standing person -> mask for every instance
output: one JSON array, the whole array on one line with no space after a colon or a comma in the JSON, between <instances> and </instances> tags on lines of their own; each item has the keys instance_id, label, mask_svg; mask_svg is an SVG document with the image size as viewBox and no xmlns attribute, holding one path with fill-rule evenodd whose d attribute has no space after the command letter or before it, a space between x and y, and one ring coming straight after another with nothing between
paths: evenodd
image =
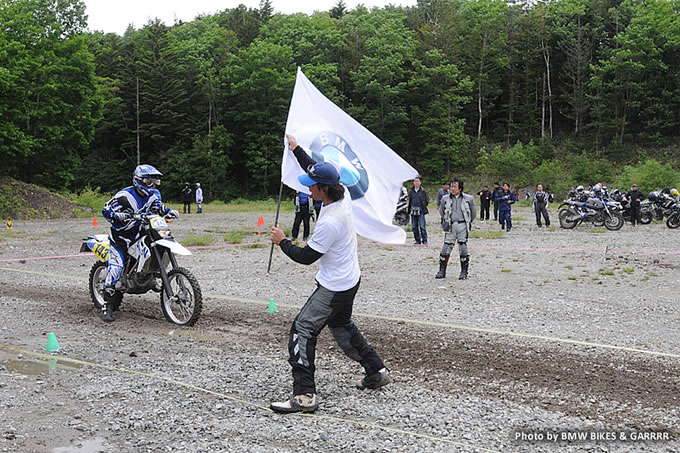
<instances>
[{"instance_id":1,"label":"standing person","mask_svg":"<svg viewBox=\"0 0 680 453\"><path fill-rule=\"evenodd\" d=\"M548 194L543 191L543 186L540 184L538 184L536 193L534 194L533 201L533 206L535 213L537 226L542 228L541 215L545 221L546 227L550 227L550 221L548 212L547 208L550 202L550 198Z\"/></svg>"},{"instance_id":2,"label":"standing person","mask_svg":"<svg viewBox=\"0 0 680 453\"><path fill-rule=\"evenodd\" d=\"M323 216L319 216L315 230L310 240L304 248L297 247L287 240L282 230L276 226L272 227L270 235L272 243L279 245L284 253L297 263L310 264L319 260L319 271L316 275L317 287L295 318L290 333L288 349L293 378L293 394L287 401L271 403L270 408L278 413L312 412L319 408L314 378L315 370L315 348L318 335L327 324L335 340L346 355L363 366L366 375L356 384L359 389L375 389L391 383L389 373L379 355L363 336L351 318L354 299L360 285L360 270L357 252L357 240L352 215L351 200L345 199L345 187L339 183L339 176L333 165L325 162L315 163L297 143L293 136L287 134L289 145L302 168L308 168L307 173L297 177L301 184L309 187L313 198L323 201Z\"/></svg>"},{"instance_id":3,"label":"standing person","mask_svg":"<svg viewBox=\"0 0 680 453\"><path fill-rule=\"evenodd\" d=\"M446 181L442 183L442 187L439 189L437 197L437 209L439 210L441 205L442 197L447 196L449 195L450 183ZM442 217L440 223L443 223L444 219Z\"/></svg>"},{"instance_id":4,"label":"standing person","mask_svg":"<svg viewBox=\"0 0 680 453\"><path fill-rule=\"evenodd\" d=\"M516 200L515 194L510 191L510 186L507 182L503 184L503 189L496 195L496 201L499 205L499 222L501 225L501 230L505 229L509 233L512 227L511 216L511 206Z\"/></svg>"},{"instance_id":5,"label":"standing person","mask_svg":"<svg viewBox=\"0 0 680 453\"><path fill-rule=\"evenodd\" d=\"M136 214L150 214L167 215L177 218L178 213L164 205L160 199L160 194L156 187L160 185L160 178L164 175L151 165L138 165L133 173L133 185L120 190L107 202L102 210L102 214L107 221L111 223L111 228L109 236L110 245L107 272L103 290L102 321L111 322L115 320L113 312L118 310L122 295L115 287L120 278L128 253L128 247L139 238L141 222L132 217Z\"/></svg>"},{"instance_id":6,"label":"standing person","mask_svg":"<svg viewBox=\"0 0 680 453\"><path fill-rule=\"evenodd\" d=\"M490 205L493 199L493 194L489 189L487 185L483 185L483 190L477 193L480 197L480 203L481 207L480 212L480 220L484 221L490 219Z\"/></svg>"},{"instance_id":7,"label":"standing person","mask_svg":"<svg viewBox=\"0 0 680 453\"><path fill-rule=\"evenodd\" d=\"M494 204L494 221L498 221L498 215L500 203L496 201L496 197L502 190L499 185L499 182L494 182L493 184L492 197L492 201Z\"/></svg>"},{"instance_id":8,"label":"standing person","mask_svg":"<svg viewBox=\"0 0 680 453\"><path fill-rule=\"evenodd\" d=\"M476 216L476 208L474 198L470 195L463 193L464 182L458 179L454 179L451 184L450 193L448 197L443 197L440 209L440 213L444 219L443 228L445 235L444 243L440 252L440 268L435 278L445 278L446 274L446 270L450 255L455 243L458 243L461 271L458 278L462 280L467 279L470 260L467 245L468 236L472 223Z\"/></svg>"},{"instance_id":9,"label":"standing person","mask_svg":"<svg viewBox=\"0 0 680 453\"><path fill-rule=\"evenodd\" d=\"M202 213L203 193L200 183L196 183L196 187L195 196L197 208L197 213Z\"/></svg>"},{"instance_id":10,"label":"standing person","mask_svg":"<svg viewBox=\"0 0 680 453\"><path fill-rule=\"evenodd\" d=\"M181 193L184 205L183 206L183 213L191 213L192 191L189 182L185 182L184 188L183 189Z\"/></svg>"},{"instance_id":11,"label":"standing person","mask_svg":"<svg viewBox=\"0 0 680 453\"><path fill-rule=\"evenodd\" d=\"M310 218L314 211L314 206L312 202L313 201L310 196L303 192L297 192L295 199L295 217L291 235L293 240L297 239L301 222L303 222L303 241L307 241L310 231Z\"/></svg>"},{"instance_id":12,"label":"standing person","mask_svg":"<svg viewBox=\"0 0 680 453\"><path fill-rule=\"evenodd\" d=\"M322 205L322 200L314 200L314 209L316 216L316 220L318 220L320 213L320 212Z\"/></svg>"},{"instance_id":13,"label":"standing person","mask_svg":"<svg viewBox=\"0 0 680 453\"><path fill-rule=\"evenodd\" d=\"M427 207L429 203L428 193L421 187L421 181L420 177L416 177L413 181L413 188L409 193L408 213L410 213L412 222L412 227L414 235L415 244L422 244L427 245L427 236L425 216L429 213Z\"/></svg>"},{"instance_id":14,"label":"standing person","mask_svg":"<svg viewBox=\"0 0 680 453\"><path fill-rule=\"evenodd\" d=\"M640 212L641 202L645 197L643 193L639 190L637 184L633 184L630 191L626 195L628 200L629 200L631 212L631 221L633 226L640 222Z\"/></svg>"}]
</instances>

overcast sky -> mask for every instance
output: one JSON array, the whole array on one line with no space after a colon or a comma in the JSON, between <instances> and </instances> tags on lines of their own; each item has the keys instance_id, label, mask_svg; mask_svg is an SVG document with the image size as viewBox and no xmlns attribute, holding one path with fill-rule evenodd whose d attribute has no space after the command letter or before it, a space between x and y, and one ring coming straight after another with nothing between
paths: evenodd
<instances>
[{"instance_id":1,"label":"overcast sky","mask_svg":"<svg viewBox=\"0 0 680 453\"><path fill-rule=\"evenodd\" d=\"M260 0L83 0L86 5L86 13L88 17L89 30L118 33L122 35L131 22L135 28L141 28L152 18L158 17L168 25L172 25L176 19L186 22L192 21L198 14L212 14L221 10L233 8L241 4L251 8L257 8ZM288 14L299 12L310 14L316 10L325 11L330 9L336 4L338 0L270 0L275 12ZM380 7L390 4L406 6L414 6L418 0L343 0L349 11L359 4L363 4L368 7Z\"/></svg>"}]
</instances>

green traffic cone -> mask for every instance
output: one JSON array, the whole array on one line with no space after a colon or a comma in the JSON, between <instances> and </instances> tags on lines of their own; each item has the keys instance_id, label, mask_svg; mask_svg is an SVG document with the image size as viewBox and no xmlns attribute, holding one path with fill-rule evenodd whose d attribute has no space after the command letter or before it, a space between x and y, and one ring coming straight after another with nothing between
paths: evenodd
<instances>
[{"instance_id":1,"label":"green traffic cone","mask_svg":"<svg viewBox=\"0 0 680 453\"><path fill-rule=\"evenodd\" d=\"M44 350L50 352L56 351L62 349L59 345L55 334L54 333L49 333L47 344Z\"/></svg>"},{"instance_id":2,"label":"green traffic cone","mask_svg":"<svg viewBox=\"0 0 680 453\"><path fill-rule=\"evenodd\" d=\"M269 313L277 313L278 311L278 309L275 302L273 298L271 299L270 300L269 305L267 311Z\"/></svg>"}]
</instances>

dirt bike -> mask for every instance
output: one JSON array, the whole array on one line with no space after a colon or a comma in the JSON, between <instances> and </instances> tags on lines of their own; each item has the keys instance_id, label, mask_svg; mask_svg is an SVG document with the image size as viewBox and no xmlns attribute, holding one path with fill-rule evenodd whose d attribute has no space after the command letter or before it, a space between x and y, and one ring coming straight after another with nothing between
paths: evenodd
<instances>
[{"instance_id":1,"label":"dirt bike","mask_svg":"<svg viewBox=\"0 0 680 453\"><path fill-rule=\"evenodd\" d=\"M123 294L143 294L151 291L160 292L161 309L167 321L179 325L191 326L195 324L199 317L202 309L202 294L198 281L190 271L178 265L175 255L191 255L190 251L177 242L172 236L165 218L157 215L137 215L131 217L141 223L140 238L129 247L128 254L120 279L117 283L113 303L115 312L122 301ZM89 277L89 290L94 307L101 310L104 303L103 293L107 272L110 243L107 234L89 235L81 246L80 252L92 251L99 260L92 266Z\"/></svg>"},{"instance_id":2,"label":"dirt bike","mask_svg":"<svg viewBox=\"0 0 680 453\"><path fill-rule=\"evenodd\" d=\"M586 222L590 222L595 226L604 226L609 230L620 230L624 223L623 216L619 210L615 208L612 202L606 202L595 198L591 198L584 202L565 200L559 207L559 219L561 227L567 229L575 228L579 223Z\"/></svg>"}]
</instances>

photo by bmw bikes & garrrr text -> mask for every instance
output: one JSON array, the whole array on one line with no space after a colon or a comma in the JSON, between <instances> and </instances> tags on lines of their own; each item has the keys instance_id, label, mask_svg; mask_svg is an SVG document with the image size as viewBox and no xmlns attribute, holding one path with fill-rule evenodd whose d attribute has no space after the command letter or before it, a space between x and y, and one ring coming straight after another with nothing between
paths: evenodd
<instances>
[{"instance_id":1,"label":"photo by bmw bikes & garrrr text","mask_svg":"<svg viewBox=\"0 0 680 453\"><path fill-rule=\"evenodd\" d=\"M137 215L132 217L141 223L140 238L129 247L128 254L120 279L116 284L116 295L114 301L116 311L122 300L123 294L143 294L149 291L160 292L160 301L163 314L168 321L178 325L190 326L195 324L199 317L202 309L202 294L198 281L190 271L178 265L175 255L191 255L190 251L177 242L171 235L167 222L163 217L156 215ZM99 260L92 266L89 277L89 290L95 308L101 310L104 303L103 292L107 273L108 253L110 246L108 234L89 235L81 246L80 252L92 251Z\"/></svg>"}]
</instances>

